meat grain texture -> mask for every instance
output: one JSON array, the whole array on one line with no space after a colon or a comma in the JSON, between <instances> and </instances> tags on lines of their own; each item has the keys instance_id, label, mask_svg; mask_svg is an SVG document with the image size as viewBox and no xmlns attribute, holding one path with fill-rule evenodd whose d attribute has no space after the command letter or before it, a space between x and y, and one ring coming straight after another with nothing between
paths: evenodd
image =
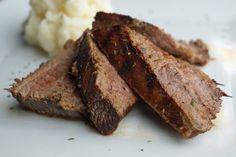
<instances>
[{"instance_id":1,"label":"meat grain texture","mask_svg":"<svg viewBox=\"0 0 236 157\"><path fill-rule=\"evenodd\" d=\"M209 130L213 125L212 120L216 118L216 114L219 112L221 105L221 97L225 95L217 86L216 82L212 80L203 72L184 61L175 58L155 45L149 39L127 26L113 26L111 27L103 27L93 30L94 37L99 47L111 63L116 69L120 75L137 94L155 111L169 124L185 137L189 138Z\"/></svg>"},{"instance_id":2,"label":"meat grain texture","mask_svg":"<svg viewBox=\"0 0 236 157\"><path fill-rule=\"evenodd\" d=\"M81 93L82 99L88 109L88 117L90 120L100 133L107 135L113 133L117 127L119 122L128 112L135 104L137 100L136 96L133 93L126 83L123 81L114 68L100 51L97 47L92 38L89 30L87 30L82 37L80 43L76 46L74 51L76 52L78 56L72 67L72 71L77 81L79 89Z\"/></svg>"},{"instance_id":3,"label":"meat grain texture","mask_svg":"<svg viewBox=\"0 0 236 157\"><path fill-rule=\"evenodd\" d=\"M221 97L227 95L217 87L217 83L191 64L200 65L206 64L209 59L208 49L205 43L200 40L187 42L176 40L156 26L127 16L116 14L111 14L99 12L94 19L92 32L87 29L79 40L75 42L69 41L65 46L65 52L61 53L46 63L42 64L38 69L21 80L16 81L9 90L12 94L20 103L23 108L41 114L66 118L75 119L83 117L87 118L98 131L104 135L108 135L113 133L122 119L137 102L139 100L143 101L184 137L189 138L205 132L212 128L213 125L212 120L216 118L216 114L220 111L221 103Z\"/></svg>"},{"instance_id":4,"label":"meat grain texture","mask_svg":"<svg viewBox=\"0 0 236 157\"><path fill-rule=\"evenodd\" d=\"M81 100L77 91L76 90L76 86L68 73L71 65L76 56L73 50L74 44L72 41L68 41L65 47L65 51L46 63L42 64L38 69L31 73L25 78L16 82L12 86L9 90L15 98L19 101L21 106L25 109L41 114L66 118L73 119L77 119L82 118L85 113L85 107Z\"/></svg>"},{"instance_id":5,"label":"meat grain texture","mask_svg":"<svg viewBox=\"0 0 236 157\"><path fill-rule=\"evenodd\" d=\"M99 12L96 15L95 20L93 23L93 29L98 29L100 28L109 27L113 25L126 25L144 36L160 48L174 56L182 59L192 64L199 65L205 65L209 60L209 55L207 46L203 41L199 39L188 42L181 40L177 40L175 39L158 27L146 22L123 15L113 13L109 13Z\"/></svg>"}]
</instances>

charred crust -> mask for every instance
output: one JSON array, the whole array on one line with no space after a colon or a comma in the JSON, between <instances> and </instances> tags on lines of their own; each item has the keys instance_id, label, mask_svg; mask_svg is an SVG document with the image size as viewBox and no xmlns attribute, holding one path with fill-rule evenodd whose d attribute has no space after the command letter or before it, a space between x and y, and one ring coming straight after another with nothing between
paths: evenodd
<instances>
[{"instance_id":1,"label":"charred crust","mask_svg":"<svg viewBox=\"0 0 236 157\"><path fill-rule=\"evenodd\" d=\"M163 30L156 26L152 24L141 21L137 19L135 19L129 16L112 13L97 12L95 19L93 23L93 29L102 29L105 27L109 27L119 25L125 25L136 31L141 34L148 38L149 40L157 46L166 51L173 56L181 58L192 64L201 65L201 66L206 64L207 63L209 59L209 55L207 46L203 41L198 39L194 41L186 42L180 40L176 40L170 35Z\"/></svg>"},{"instance_id":2,"label":"charred crust","mask_svg":"<svg viewBox=\"0 0 236 157\"><path fill-rule=\"evenodd\" d=\"M136 50L137 51L135 47L129 43L127 43L127 46L129 50L135 54L136 54ZM128 50L128 52L129 52L129 51Z\"/></svg>"},{"instance_id":3,"label":"charred crust","mask_svg":"<svg viewBox=\"0 0 236 157\"><path fill-rule=\"evenodd\" d=\"M105 99L101 99L88 105L89 107L88 112L89 110L89 117L92 122L99 132L104 135L109 135L113 133L116 129L120 120L120 118L116 111L113 107L111 103L107 100Z\"/></svg>"},{"instance_id":4,"label":"charred crust","mask_svg":"<svg viewBox=\"0 0 236 157\"><path fill-rule=\"evenodd\" d=\"M96 43L93 40L93 36L89 33L85 32L81 41L81 46L77 50L78 56L74 65L77 70L73 70L77 73L76 80L83 103L87 106L87 117L90 122L100 133L104 135L108 135L113 133L117 127L119 122L125 115L134 104L136 100L135 96L129 93L125 101L122 101L121 98L118 98L117 95L124 95L123 92L133 92L130 90L122 91L121 89L128 88L124 81L120 77L113 67L110 64L106 57L102 54L98 48L100 44L104 47L109 46L109 42L112 42L113 39L105 40L101 43ZM127 63L124 68L124 70L129 70L132 65L131 63ZM117 91L113 91L112 87L114 87ZM118 80L115 84L114 80ZM104 36L99 36L102 38ZM118 94L114 93L118 92ZM105 85L108 84L108 86Z\"/></svg>"},{"instance_id":5,"label":"charred crust","mask_svg":"<svg viewBox=\"0 0 236 157\"><path fill-rule=\"evenodd\" d=\"M139 95L141 92L141 96L146 102L150 103L149 105L169 124L174 128L183 136L186 138L189 138L203 132L207 131L212 125L210 124L204 128L201 127L199 122L191 120L182 109L172 96L168 94L166 90L162 86L156 76L150 65L145 62L142 54L146 54L149 47L145 47L133 45L135 41L131 40L133 39L129 33L133 30L128 27L124 26L116 26L109 28L108 34L102 29L101 31L97 30L95 37L96 42L100 43L100 47L103 51L112 64L115 66L119 73L130 85ZM105 47L103 44L104 40L108 39L112 39ZM134 76L139 73L141 74L138 82ZM109 53L114 51L123 51L117 54ZM163 57L168 57L164 51L160 51L163 55ZM136 62L136 68L131 65ZM148 57L148 53L146 58L151 59L152 56ZM113 41L116 41L116 45L115 45Z\"/></svg>"},{"instance_id":6,"label":"charred crust","mask_svg":"<svg viewBox=\"0 0 236 157\"><path fill-rule=\"evenodd\" d=\"M122 66L120 70L119 68L119 73L122 75L124 75L130 72L134 66L135 64L135 62L131 60L128 60L124 61L124 62Z\"/></svg>"},{"instance_id":7,"label":"charred crust","mask_svg":"<svg viewBox=\"0 0 236 157\"><path fill-rule=\"evenodd\" d=\"M146 75L147 86L149 89L153 89L156 82L156 76L153 74L150 73Z\"/></svg>"}]
</instances>

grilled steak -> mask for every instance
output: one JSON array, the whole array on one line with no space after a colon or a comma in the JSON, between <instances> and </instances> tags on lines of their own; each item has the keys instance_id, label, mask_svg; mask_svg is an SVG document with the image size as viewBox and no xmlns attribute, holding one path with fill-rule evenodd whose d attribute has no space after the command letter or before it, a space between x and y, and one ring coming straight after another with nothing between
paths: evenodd
<instances>
[{"instance_id":1,"label":"grilled steak","mask_svg":"<svg viewBox=\"0 0 236 157\"><path fill-rule=\"evenodd\" d=\"M126 83L121 79L119 75L103 54L99 50L94 42L91 37L90 31L86 31L83 36L79 45L75 47L75 51L78 55L76 60L72 67L72 72L77 79L79 89L80 89L83 102L87 105L88 109L88 117L100 133L107 135L113 133L117 127L119 122L127 113L136 102L136 96L132 92Z\"/></svg>"},{"instance_id":2,"label":"grilled steak","mask_svg":"<svg viewBox=\"0 0 236 157\"><path fill-rule=\"evenodd\" d=\"M76 86L70 79L68 73L70 66L75 58L75 54L73 51L73 42L71 41L65 45L66 52L60 54L56 57L46 63L41 65L39 69L34 72L30 74L25 78L16 82L9 90L12 94L20 103L23 108L36 112L40 114L44 114L50 116L57 116L59 117L76 119L81 118L81 115L85 114L85 108L81 100L76 91Z\"/></svg>"},{"instance_id":3,"label":"grilled steak","mask_svg":"<svg viewBox=\"0 0 236 157\"><path fill-rule=\"evenodd\" d=\"M200 40L191 41L188 43L184 41L180 40L175 40L168 34L156 26L136 19L130 18L132 17L116 14L111 14L102 12L98 12L95 18L95 20L93 24L93 29L97 29L105 27L109 27L113 25L126 25L145 36L147 38L151 41L157 46L176 57L178 57L189 62L190 63L199 65L203 65L207 63L209 59L208 49L205 43L204 43Z\"/></svg>"},{"instance_id":4,"label":"grilled steak","mask_svg":"<svg viewBox=\"0 0 236 157\"><path fill-rule=\"evenodd\" d=\"M115 26L107 28L100 28L93 31L94 38L101 50L116 69L120 75L137 94L154 110L168 123L186 138L192 137L200 133L208 131L213 125L212 120L216 118L216 113L219 112L221 105L221 101L220 97L226 95L217 86L216 82L212 80L205 74L196 68L182 60L175 58L162 50L152 43L149 39L126 26Z\"/></svg>"}]
</instances>

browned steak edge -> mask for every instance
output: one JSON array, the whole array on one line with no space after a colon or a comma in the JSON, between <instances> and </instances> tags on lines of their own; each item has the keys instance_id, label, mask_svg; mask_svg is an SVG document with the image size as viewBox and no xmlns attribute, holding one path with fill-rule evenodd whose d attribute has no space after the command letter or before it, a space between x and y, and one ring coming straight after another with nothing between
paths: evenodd
<instances>
[{"instance_id":1,"label":"browned steak edge","mask_svg":"<svg viewBox=\"0 0 236 157\"><path fill-rule=\"evenodd\" d=\"M50 99L46 97L44 98L36 98L28 96L29 97L23 97L20 92L16 92L16 88L23 82L39 71L41 67L47 66L47 65L50 61L50 60L45 63L40 64L39 68L35 70L36 71L30 73L25 77L20 80L21 79L15 79L15 83L13 83L9 89L7 89L12 95L15 99L16 98L19 103L19 104L23 109L31 111L39 114L44 115L51 117L55 117L75 120L82 119L86 114L85 108L82 108L82 107L78 110L66 110L64 109L58 104L60 100L56 99ZM70 40L68 41L67 41L64 47L65 50L71 49L74 45L74 41ZM69 73L68 76L69 78Z\"/></svg>"},{"instance_id":2,"label":"browned steak edge","mask_svg":"<svg viewBox=\"0 0 236 157\"><path fill-rule=\"evenodd\" d=\"M192 64L200 65L204 65L208 62L210 57L209 58L208 48L206 44L201 40L200 39L194 40L189 41L191 42L186 42L182 40L175 40L171 35L167 33L163 30L158 27L146 22L144 22L140 20L132 18L129 16L114 13L110 13L98 12L95 17L95 21L93 23L93 29L98 29L104 27L108 27L116 25L126 25L138 32L146 37L157 46L176 57L180 58L187 61Z\"/></svg>"},{"instance_id":3,"label":"browned steak edge","mask_svg":"<svg viewBox=\"0 0 236 157\"><path fill-rule=\"evenodd\" d=\"M106 56L110 62L117 70L122 77L130 86L138 94L143 98L145 102L151 106L155 111L181 134L185 137L188 138L192 137L209 130L213 125L210 121L206 126L202 128L194 123L198 121L192 121L188 118L180 107L176 103L166 92L155 78L155 74L151 71L149 66L140 58L138 51L135 47L132 46L131 41L127 35L123 26L108 27L110 28L97 29L93 30L94 37L99 47ZM221 90L218 96L220 97L224 95ZM168 54L163 51L164 55L168 56ZM135 80L139 80L139 83Z\"/></svg>"},{"instance_id":4,"label":"browned steak edge","mask_svg":"<svg viewBox=\"0 0 236 157\"><path fill-rule=\"evenodd\" d=\"M91 33L88 29L83 35L79 44L76 44L74 51L76 51L78 54L76 61L72 64L72 73L75 77L78 85L83 102L87 105L88 109L88 118L99 132L104 135L108 135L113 133L116 129L120 121L128 112L135 103L137 98L132 94L130 90L128 96L132 100L124 101L124 105L120 106L123 110L122 113L119 112L114 99L123 99L116 97L110 98L106 96L103 90L108 90L112 95L116 95L116 91L112 89L105 89L99 84L97 84L97 81L104 81L108 84L111 83L111 87L114 87L114 82L107 81L110 79L108 73L113 73L120 88L124 87L125 88L129 88L126 84L120 77L113 67L109 63L104 55L99 50L91 37ZM99 76L103 76L103 80L99 80ZM107 74L104 75L104 70ZM122 96L127 97L126 94ZM111 71L106 71L109 69ZM97 56L95 59L95 55Z\"/></svg>"}]
</instances>

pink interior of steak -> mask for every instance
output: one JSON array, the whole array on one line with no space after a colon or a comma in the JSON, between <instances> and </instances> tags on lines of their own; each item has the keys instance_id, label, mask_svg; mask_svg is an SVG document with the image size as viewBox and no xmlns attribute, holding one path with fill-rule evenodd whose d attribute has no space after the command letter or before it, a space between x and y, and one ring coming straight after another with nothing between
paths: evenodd
<instances>
[{"instance_id":1,"label":"pink interior of steak","mask_svg":"<svg viewBox=\"0 0 236 157\"><path fill-rule=\"evenodd\" d=\"M75 86L70 79L68 72L73 59L75 58L75 54L72 50L73 45L74 44L70 43L70 48L67 48L66 52L63 52L56 57L46 63L41 65L40 68L35 71L19 82L15 83L11 89L10 89L15 96L24 99L46 100L54 102L58 102L56 104L66 110L80 110L83 105L79 97L75 91Z\"/></svg>"}]
</instances>

